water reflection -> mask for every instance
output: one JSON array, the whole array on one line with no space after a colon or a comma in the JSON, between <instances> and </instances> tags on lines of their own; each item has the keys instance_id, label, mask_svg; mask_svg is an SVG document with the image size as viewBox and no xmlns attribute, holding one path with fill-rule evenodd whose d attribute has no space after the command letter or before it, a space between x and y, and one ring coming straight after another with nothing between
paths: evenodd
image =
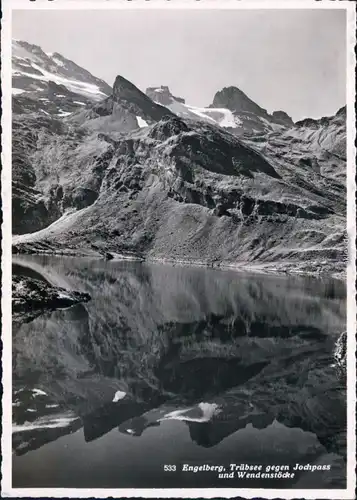
<instances>
[{"instance_id":1,"label":"water reflection","mask_svg":"<svg viewBox=\"0 0 357 500\"><path fill-rule=\"evenodd\" d=\"M186 445L187 457L192 456L197 446L203 454L215 448L214 460L218 459L223 441L228 448L242 432L269 430L272 457L264 457L253 449L225 452L224 460L229 463L245 459L255 464L273 459L278 464L285 452L285 460L308 462L326 455L340 457L339 472L330 487L343 487L345 479L345 387L332 365L332 350L337 337L345 328L345 292L343 283L296 277L278 277L165 266L28 256L16 258L14 272L41 277L53 284L89 293L93 297L90 302L44 315L27 324L13 326L13 388L14 451L19 457L14 459L14 481L21 485L39 486L44 481L25 457L39 452L43 445L80 429L87 447L93 442L101 442L109 432L113 441L140 438L145 449L146 435L161 461L173 444L164 435L172 425L186 431L191 443ZM276 422L290 429L298 429L309 437L306 446L282 444L275 453ZM130 477L107 473L111 462L108 456L107 470L102 474L97 470L89 482L97 488L106 476L106 487L121 487ZM72 471L72 479L53 479L55 486L78 486L80 470L75 468L75 455L72 464L62 464ZM125 454L125 460L136 464L146 458L144 449L140 455ZM156 472L156 487L164 486L160 467ZM139 487L137 476L131 475L128 485ZM321 487L321 477L314 487ZM73 438L68 446L78 441Z\"/></svg>"}]
</instances>

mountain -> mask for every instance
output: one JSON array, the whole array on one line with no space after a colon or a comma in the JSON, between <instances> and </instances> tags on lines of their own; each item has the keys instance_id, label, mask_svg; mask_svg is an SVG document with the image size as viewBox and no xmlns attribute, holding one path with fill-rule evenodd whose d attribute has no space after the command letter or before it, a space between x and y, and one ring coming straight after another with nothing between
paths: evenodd
<instances>
[{"instance_id":1,"label":"mountain","mask_svg":"<svg viewBox=\"0 0 357 500\"><path fill-rule=\"evenodd\" d=\"M346 159L345 147L346 133L345 110L341 108L335 116L316 120L308 119L294 124L284 112L269 114L238 89L231 87L216 94L212 105L225 107L194 108L172 95L167 87L152 87L143 92L122 76L117 76L112 89L90 75L85 83L85 71L78 70L76 76L82 85L97 82L98 92L82 106L69 97L68 101L77 106L63 115L59 111L68 97L50 100L53 111L44 112L38 92L48 92L52 84L46 81L46 89L25 92L35 108L13 108L13 214L14 250L18 252L57 252L87 255L111 253L139 258L193 262L211 265L250 266L308 272L343 271L346 259L345 219L346 215L345 177ZM72 93L72 84L61 83ZM39 52L38 48L32 50L37 58Z\"/></svg>"},{"instance_id":2,"label":"mountain","mask_svg":"<svg viewBox=\"0 0 357 500\"><path fill-rule=\"evenodd\" d=\"M213 124L225 128L238 130L240 126L240 121L238 117L234 117L233 113L229 109L223 108L218 109L202 108L189 105L186 104L184 99L180 97L174 97L167 86L162 86L160 87L151 87L146 90L146 94L155 102L162 104L178 116L182 118L188 118Z\"/></svg>"},{"instance_id":3,"label":"mountain","mask_svg":"<svg viewBox=\"0 0 357 500\"><path fill-rule=\"evenodd\" d=\"M210 123L224 128L237 135L245 135L284 129L282 128L294 126L292 119L283 111L277 111L270 115L266 111L245 95L242 91L235 87L224 88L222 91L216 93L212 104L206 108L200 108L186 104L183 98L173 96L167 86L151 87L146 89L146 94L154 101L163 105L182 118L190 118Z\"/></svg>"},{"instance_id":4,"label":"mountain","mask_svg":"<svg viewBox=\"0 0 357 500\"><path fill-rule=\"evenodd\" d=\"M69 118L70 122L78 126L83 126L87 129L103 132L127 132L155 123L166 116L175 116L170 110L154 102L134 85L122 76L117 76L113 86L111 95L98 103L93 105L74 114Z\"/></svg>"},{"instance_id":5,"label":"mountain","mask_svg":"<svg viewBox=\"0 0 357 500\"><path fill-rule=\"evenodd\" d=\"M275 111L272 115L268 114L267 110L261 107L249 98L246 94L236 87L230 86L232 87L226 87L215 94L211 108L224 107L228 109L236 116L238 116L242 123L242 127L245 131L256 132L275 130L282 127L290 127L294 125L293 120L284 111Z\"/></svg>"},{"instance_id":6,"label":"mountain","mask_svg":"<svg viewBox=\"0 0 357 500\"><path fill-rule=\"evenodd\" d=\"M13 109L16 113L22 113L28 111L36 111L46 114L65 116L76 109L89 103L99 101L112 92L108 84L81 67L57 53L45 53L39 46L15 39L12 44L12 65Z\"/></svg>"}]
</instances>

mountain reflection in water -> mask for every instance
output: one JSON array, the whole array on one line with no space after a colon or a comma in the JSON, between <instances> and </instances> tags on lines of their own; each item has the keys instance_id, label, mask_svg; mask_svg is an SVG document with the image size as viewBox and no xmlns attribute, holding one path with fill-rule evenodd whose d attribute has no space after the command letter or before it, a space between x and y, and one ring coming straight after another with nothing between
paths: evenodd
<instances>
[{"instance_id":1,"label":"mountain reflection in water","mask_svg":"<svg viewBox=\"0 0 357 500\"><path fill-rule=\"evenodd\" d=\"M17 256L14 261L14 273L41 278L55 285L89 293L93 300L67 309L44 314L27 324L13 326L13 487L234 487L345 487L346 431L346 387L333 366L333 347L338 336L345 328L345 288L342 282L311 278L259 275L225 271L70 258ZM215 474L163 473L163 464L175 464L180 472L181 463L244 464L332 464L331 472L312 473L300 472L291 481L263 480L222 480Z\"/></svg>"}]
</instances>

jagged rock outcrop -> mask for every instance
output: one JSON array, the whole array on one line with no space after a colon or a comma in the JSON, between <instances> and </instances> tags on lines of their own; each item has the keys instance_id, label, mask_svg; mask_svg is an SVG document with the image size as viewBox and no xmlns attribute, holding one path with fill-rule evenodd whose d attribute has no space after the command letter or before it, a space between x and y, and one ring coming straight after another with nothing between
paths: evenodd
<instances>
[{"instance_id":1,"label":"jagged rock outcrop","mask_svg":"<svg viewBox=\"0 0 357 500\"><path fill-rule=\"evenodd\" d=\"M159 87L150 87L146 89L146 95L152 100L165 106L171 105L174 100L180 103L185 104L185 99L172 95L170 91L168 86L161 86Z\"/></svg>"},{"instance_id":2,"label":"jagged rock outcrop","mask_svg":"<svg viewBox=\"0 0 357 500\"><path fill-rule=\"evenodd\" d=\"M112 98L113 102L117 103L134 112L142 113L146 116L142 118L148 117L152 121L158 121L166 114L172 114L161 106L153 102L145 93L141 91L133 84L120 75L117 76L113 86Z\"/></svg>"},{"instance_id":3,"label":"jagged rock outcrop","mask_svg":"<svg viewBox=\"0 0 357 500\"><path fill-rule=\"evenodd\" d=\"M91 299L89 294L80 292L67 290L62 288L55 287L44 281L24 276L14 276L12 280L12 301L13 321L29 321L35 317L47 311L51 311L60 308L68 307L81 302L86 302Z\"/></svg>"}]
</instances>

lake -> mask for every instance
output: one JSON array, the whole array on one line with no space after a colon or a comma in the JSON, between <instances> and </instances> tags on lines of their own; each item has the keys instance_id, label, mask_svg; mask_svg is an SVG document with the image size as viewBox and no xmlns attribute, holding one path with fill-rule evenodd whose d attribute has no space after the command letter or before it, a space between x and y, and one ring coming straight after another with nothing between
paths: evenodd
<instances>
[{"instance_id":1,"label":"lake","mask_svg":"<svg viewBox=\"0 0 357 500\"><path fill-rule=\"evenodd\" d=\"M342 281L293 276L279 276L166 265L37 256L15 256L12 272L45 280L55 285L89 293L92 297L89 302L42 315L28 323L13 326L13 487L110 488L236 487L279 488L346 488L346 395L345 384L334 367L333 349L337 338L346 328L346 302L345 285ZM220 477L220 472L231 473L231 464L261 466L262 473L271 465L289 466L291 473L297 464L316 466L316 471L297 469L292 477L235 477Z\"/></svg>"}]
</instances>

